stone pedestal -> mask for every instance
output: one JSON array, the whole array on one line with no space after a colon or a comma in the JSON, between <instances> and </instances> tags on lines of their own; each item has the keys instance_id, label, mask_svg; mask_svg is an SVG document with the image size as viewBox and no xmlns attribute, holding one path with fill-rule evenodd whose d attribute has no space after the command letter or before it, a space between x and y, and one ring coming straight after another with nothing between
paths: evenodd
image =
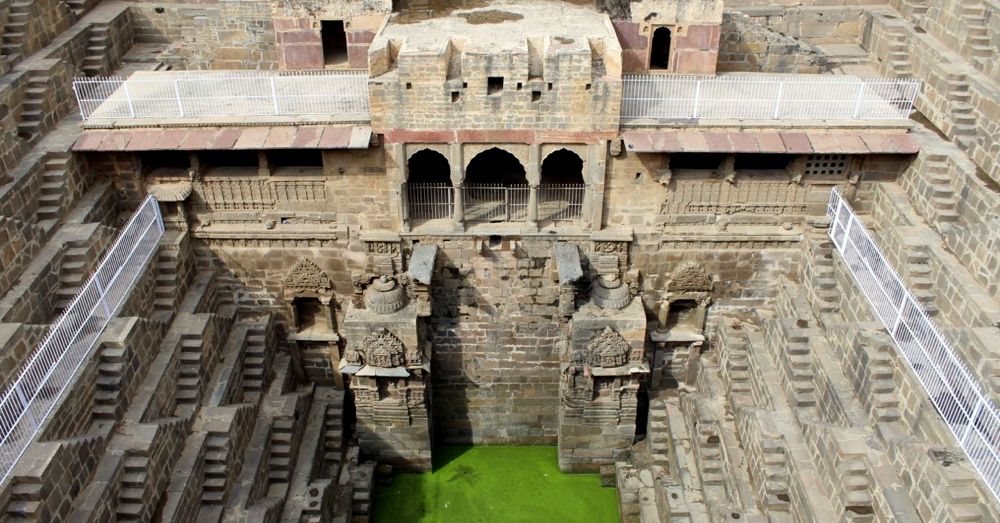
<instances>
[{"instance_id":1,"label":"stone pedestal","mask_svg":"<svg viewBox=\"0 0 1000 523\"><path fill-rule=\"evenodd\" d=\"M596 472L603 464L611 464L627 458L635 436L639 388L649 370L644 360L646 329L646 317L640 298L634 298L621 309L600 307L592 302L585 305L573 314L569 350L565 352L561 366L562 376L560 388L559 462L561 470L569 472Z\"/></svg>"},{"instance_id":2,"label":"stone pedestal","mask_svg":"<svg viewBox=\"0 0 1000 523\"><path fill-rule=\"evenodd\" d=\"M397 310L386 309L374 310L379 306L366 299L367 308L351 307L345 316L344 331L348 344L339 370L349 376L349 386L354 398L357 420L357 431L361 451L402 470L425 471L432 468L431 454L432 444L430 414L430 347L418 314L418 303L411 301Z\"/></svg>"}]
</instances>

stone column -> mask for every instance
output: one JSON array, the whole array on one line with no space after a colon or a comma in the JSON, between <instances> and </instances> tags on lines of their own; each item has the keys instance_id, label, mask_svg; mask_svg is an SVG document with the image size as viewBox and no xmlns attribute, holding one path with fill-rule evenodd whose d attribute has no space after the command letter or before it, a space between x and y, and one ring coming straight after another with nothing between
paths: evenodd
<instances>
[{"instance_id":1,"label":"stone column","mask_svg":"<svg viewBox=\"0 0 1000 523\"><path fill-rule=\"evenodd\" d=\"M258 176L271 176L271 168L269 160L266 152L262 150L258 152Z\"/></svg>"},{"instance_id":2,"label":"stone column","mask_svg":"<svg viewBox=\"0 0 1000 523\"><path fill-rule=\"evenodd\" d=\"M464 164L461 144L453 142L450 146L450 174L454 190L453 213L455 230L459 232L464 231L464 217L463 198L464 176Z\"/></svg>"},{"instance_id":3,"label":"stone column","mask_svg":"<svg viewBox=\"0 0 1000 523\"><path fill-rule=\"evenodd\" d=\"M538 194L539 184L535 183L529 184L529 193L527 214L528 224L531 226L537 227L538 219Z\"/></svg>"},{"instance_id":4,"label":"stone column","mask_svg":"<svg viewBox=\"0 0 1000 523\"><path fill-rule=\"evenodd\" d=\"M453 211L454 223L456 231L464 231L464 219L463 196L463 185L458 185L454 187L454 207Z\"/></svg>"},{"instance_id":5,"label":"stone column","mask_svg":"<svg viewBox=\"0 0 1000 523\"><path fill-rule=\"evenodd\" d=\"M588 180L585 201L584 218L589 219L592 231L600 231L603 226L603 207L606 167L606 157L608 149L608 140L601 140L597 146L590 146L589 163L587 175Z\"/></svg>"},{"instance_id":6,"label":"stone column","mask_svg":"<svg viewBox=\"0 0 1000 523\"><path fill-rule=\"evenodd\" d=\"M402 225L403 231L410 231L411 227L409 209L408 190L406 181L400 185L400 198Z\"/></svg>"}]
</instances>

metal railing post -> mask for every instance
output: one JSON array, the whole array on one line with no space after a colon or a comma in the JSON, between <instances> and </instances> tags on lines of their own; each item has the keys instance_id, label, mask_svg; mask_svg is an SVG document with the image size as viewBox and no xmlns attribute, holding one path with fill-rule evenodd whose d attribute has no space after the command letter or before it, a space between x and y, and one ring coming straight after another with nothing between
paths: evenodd
<instances>
[{"instance_id":1,"label":"metal railing post","mask_svg":"<svg viewBox=\"0 0 1000 523\"><path fill-rule=\"evenodd\" d=\"M861 82L857 96L855 106L853 112L852 119L857 119L860 115L861 106L866 84L863 82Z\"/></svg>"},{"instance_id":2,"label":"metal railing post","mask_svg":"<svg viewBox=\"0 0 1000 523\"><path fill-rule=\"evenodd\" d=\"M695 102L694 100L693 114L692 118L699 118L700 101L700 97L702 81L698 80L696 83Z\"/></svg>"},{"instance_id":3,"label":"metal railing post","mask_svg":"<svg viewBox=\"0 0 1000 523\"><path fill-rule=\"evenodd\" d=\"M780 106L785 82L781 81L778 85L778 92L776 97L774 109L773 114L773 119L778 119L779 114L780 110Z\"/></svg>"},{"instance_id":4,"label":"metal railing post","mask_svg":"<svg viewBox=\"0 0 1000 523\"><path fill-rule=\"evenodd\" d=\"M274 115L280 114L279 106L276 87L276 79L273 75L270 78L270 86L273 104Z\"/></svg>"},{"instance_id":5,"label":"metal railing post","mask_svg":"<svg viewBox=\"0 0 1000 523\"><path fill-rule=\"evenodd\" d=\"M84 107L83 100L78 89L78 81L74 81L72 85L73 91L78 103L78 107L82 120L87 120L88 116L85 112Z\"/></svg>"},{"instance_id":6,"label":"metal railing post","mask_svg":"<svg viewBox=\"0 0 1000 523\"><path fill-rule=\"evenodd\" d=\"M128 81L124 80L122 83L123 90L126 98L127 105L129 110L130 118L135 118L136 114L135 113L134 106L130 91L128 85Z\"/></svg>"},{"instance_id":7,"label":"metal railing post","mask_svg":"<svg viewBox=\"0 0 1000 523\"><path fill-rule=\"evenodd\" d=\"M182 103L181 98L179 87L179 80L174 80L173 85L178 107L179 117L184 117L184 111Z\"/></svg>"}]
</instances>

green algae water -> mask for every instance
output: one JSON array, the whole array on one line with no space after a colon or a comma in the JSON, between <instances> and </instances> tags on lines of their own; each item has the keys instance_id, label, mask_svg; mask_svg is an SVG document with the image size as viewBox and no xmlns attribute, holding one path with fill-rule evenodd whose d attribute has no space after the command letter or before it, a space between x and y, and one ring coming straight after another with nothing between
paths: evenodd
<instances>
[{"instance_id":1,"label":"green algae water","mask_svg":"<svg viewBox=\"0 0 1000 523\"><path fill-rule=\"evenodd\" d=\"M616 490L612 487L601 487L599 474L564 474L559 471L556 447L529 447L454 446L437 448L434 452L435 472L418 474L396 474L391 485L376 489L373 523L595 523L615 523L619 521Z\"/></svg>"}]
</instances>

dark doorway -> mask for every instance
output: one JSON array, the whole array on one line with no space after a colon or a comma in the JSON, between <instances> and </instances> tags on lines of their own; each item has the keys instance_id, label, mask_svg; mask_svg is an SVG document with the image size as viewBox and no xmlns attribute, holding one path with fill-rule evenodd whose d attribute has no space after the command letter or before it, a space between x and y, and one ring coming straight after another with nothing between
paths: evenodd
<instances>
[{"instance_id":1,"label":"dark doorway","mask_svg":"<svg viewBox=\"0 0 1000 523\"><path fill-rule=\"evenodd\" d=\"M546 157L542 163L541 170L541 184L563 184L584 185L583 170L583 160L575 153L566 149L560 149L553 152Z\"/></svg>"},{"instance_id":2,"label":"dark doorway","mask_svg":"<svg viewBox=\"0 0 1000 523\"><path fill-rule=\"evenodd\" d=\"M671 46L671 32L669 28L661 26L655 29L653 33L650 56L650 69L668 69L669 65Z\"/></svg>"},{"instance_id":3,"label":"dark doorway","mask_svg":"<svg viewBox=\"0 0 1000 523\"><path fill-rule=\"evenodd\" d=\"M407 164L407 194L410 218L416 220L448 219L453 215L454 196L450 174L451 170L449 162L441 153L427 148L417 152L410 157Z\"/></svg>"},{"instance_id":4,"label":"dark doorway","mask_svg":"<svg viewBox=\"0 0 1000 523\"><path fill-rule=\"evenodd\" d=\"M407 164L408 170L407 182L413 184L440 184L451 186L450 165L447 159L441 153L427 148L417 152L410 157Z\"/></svg>"},{"instance_id":5,"label":"dark doorway","mask_svg":"<svg viewBox=\"0 0 1000 523\"><path fill-rule=\"evenodd\" d=\"M520 162L513 154L498 148L492 148L480 153L471 160L466 170L465 185L487 185L498 186L527 185L525 170Z\"/></svg>"},{"instance_id":6,"label":"dark doorway","mask_svg":"<svg viewBox=\"0 0 1000 523\"><path fill-rule=\"evenodd\" d=\"M321 21L321 33L324 56L324 63L328 66L336 66L346 64L348 60L346 34L343 21L337 20Z\"/></svg>"}]
</instances>

